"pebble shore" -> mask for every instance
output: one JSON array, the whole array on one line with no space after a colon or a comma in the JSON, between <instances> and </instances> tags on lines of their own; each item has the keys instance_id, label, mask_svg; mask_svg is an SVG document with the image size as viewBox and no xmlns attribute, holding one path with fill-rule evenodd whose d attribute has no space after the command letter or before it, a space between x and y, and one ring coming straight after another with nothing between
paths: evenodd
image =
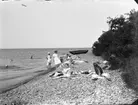
<instances>
[{"instance_id":1,"label":"pebble shore","mask_svg":"<svg viewBox=\"0 0 138 105\"><path fill-rule=\"evenodd\" d=\"M92 80L92 78L91 74L89 75L77 75L73 77L69 78L62 78L54 79L49 77L49 74L46 75L35 79L12 90L2 94L0 94L0 105L104 105L117 105L130 104L135 101L138 97L135 92L134 90L127 88L121 77L121 72L118 70L110 71L112 70L107 70L103 72L108 72L111 76L111 81L109 81L105 79ZM75 66L72 70L77 72L81 70L86 70L93 69L92 66L92 62L96 61L97 60L102 60L99 58L94 57L93 60L90 59L88 64L80 64ZM56 69L60 71L61 68ZM84 57L84 59L87 58L88 57Z\"/></svg>"}]
</instances>

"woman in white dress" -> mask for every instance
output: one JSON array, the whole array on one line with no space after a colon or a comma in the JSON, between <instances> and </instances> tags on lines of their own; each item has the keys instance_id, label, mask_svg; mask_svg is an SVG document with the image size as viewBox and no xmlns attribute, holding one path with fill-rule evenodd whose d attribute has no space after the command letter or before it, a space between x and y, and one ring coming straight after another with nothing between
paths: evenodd
<instances>
[{"instance_id":1,"label":"woman in white dress","mask_svg":"<svg viewBox=\"0 0 138 105\"><path fill-rule=\"evenodd\" d=\"M58 51L54 51L54 53L52 57L53 64L56 65L61 63L61 62L58 55Z\"/></svg>"}]
</instances>

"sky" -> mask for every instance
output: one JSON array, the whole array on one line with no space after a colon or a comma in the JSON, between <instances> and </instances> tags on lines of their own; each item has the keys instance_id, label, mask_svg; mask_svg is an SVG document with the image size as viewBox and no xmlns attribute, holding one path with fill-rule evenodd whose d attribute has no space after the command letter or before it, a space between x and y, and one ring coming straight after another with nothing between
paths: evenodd
<instances>
[{"instance_id":1,"label":"sky","mask_svg":"<svg viewBox=\"0 0 138 105\"><path fill-rule=\"evenodd\" d=\"M107 17L115 17L123 14L128 12L133 9L138 10L138 4L136 4L134 0L53 0L49 1L39 0L22 0L10 1L10 0L6 2L0 2L0 49L11 48L62 48L85 47L91 47L92 45L98 38L102 33L102 31L106 31L108 30ZM26 4L23 7L22 4Z\"/></svg>"}]
</instances>

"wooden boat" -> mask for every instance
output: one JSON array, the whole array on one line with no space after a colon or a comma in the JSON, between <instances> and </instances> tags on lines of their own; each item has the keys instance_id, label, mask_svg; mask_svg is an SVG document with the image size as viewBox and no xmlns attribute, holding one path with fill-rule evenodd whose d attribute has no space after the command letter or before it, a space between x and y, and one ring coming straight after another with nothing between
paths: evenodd
<instances>
[{"instance_id":1,"label":"wooden boat","mask_svg":"<svg viewBox=\"0 0 138 105\"><path fill-rule=\"evenodd\" d=\"M85 54L89 51L87 50L76 50L72 51L69 51L70 53L74 55L79 54Z\"/></svg>"}]
</instances>

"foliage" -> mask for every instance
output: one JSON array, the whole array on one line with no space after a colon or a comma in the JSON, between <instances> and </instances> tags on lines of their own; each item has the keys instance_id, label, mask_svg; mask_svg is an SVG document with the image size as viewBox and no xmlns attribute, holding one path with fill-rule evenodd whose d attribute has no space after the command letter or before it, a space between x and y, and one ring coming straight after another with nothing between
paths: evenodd
<instances>
[{"instance_id":1,"label":"foliage","mask_svg":"<svg viewBox=\"0 0 138 105\"><path fill-rule=\"evenodd\" d=\"M123 61L123 65L124 69L122 69L125 74L126 75L122 75L123 80L124 80L129 87L134 89L137 93L138 91L138 69L137 71L138 67L138 12L134 11L136 10L131 10L130 12L124 15L122 15L119 17L117 17L113 18L109 17L107 22L109 26L109 30L103 33L98 39L98 44L102 45L102 49L104 50L101 50L100 55L101 56L105 59L112 63L110 64L116 66L118 66L115 64L119 63L119 68L121 63L121 66ZM101 49L100 46L96 47L94 43L93 45L93 49L94 47L96 51L94 52L99 51L96 49ZM112 58L111 60L111 55L115 55L115 58Z\"/></svg>"},{"instance_id":2,"label":"foliage","mask_svg":"<svg viewBox=\"0 0 138 105\"><path fill-rule=\"evenodd\" d=\"M92 51L94 55L99 56L101 55L104 49L103 45L97 41L93 44L93 50Z\"/></svg>"},{"instance_id":3,"label":"foliage","mask_svg":"<svg viewBox=\"0 0 138 105\"><path fill-rule=\"evenodd\" d=\"M96 55L98 51L98 55L108 55L107 59L113 54L120 58L126 58L131 57L129 56L133 53L135 46L134 48L135 42L138 43L138 38L136 36L136 30L135 25L136 19L138 20L136 17L137 17L136 13L138 13L134 10L133 9L130 13L113 18L109 17L108 18L107 22L109 26L109 30L105 32L98 38L98 42L95 42L93 45L95 49L93 49L94 51L92 52Z\"/></svg>"}]
</instances>

